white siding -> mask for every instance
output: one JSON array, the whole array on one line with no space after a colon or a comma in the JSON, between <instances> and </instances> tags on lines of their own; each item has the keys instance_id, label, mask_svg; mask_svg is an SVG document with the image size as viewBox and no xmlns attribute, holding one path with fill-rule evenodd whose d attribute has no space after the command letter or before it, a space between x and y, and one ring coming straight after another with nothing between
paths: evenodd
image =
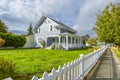
<instances>
[{"instance_id":1,"label":"white siding","mask_svg":"<svg viewBox=\"0 0 120 80\"><path fill-rule=\"evenodd\" d=\"M24 48L27 48L34 47L35 44L34 35L29 35L31 36L26 36L26 45L25 43Z\"/></svg>"},{"instance_id":2,"label":"white siding","mask_svg":"<svg viewBox=\"0 0 120 80\"><path fill-rule=\"evenodd\" d=\"M37 44L36 48L37 47L41 47L40 46L38 42L38 38L42 38L45 42L47 41L47 37L53 35L60 34L60 29L58 29L55 27L53 27L58 25L58 24L48 18L47 17L46 22L45 20L41 26L40 25L40 30L39 29L38 27L38 31L40 31L40 32L39 33L35 33L35 40ZM50 27L52 26L52 31L50 31Z\"/></svg>"}]
</instances>

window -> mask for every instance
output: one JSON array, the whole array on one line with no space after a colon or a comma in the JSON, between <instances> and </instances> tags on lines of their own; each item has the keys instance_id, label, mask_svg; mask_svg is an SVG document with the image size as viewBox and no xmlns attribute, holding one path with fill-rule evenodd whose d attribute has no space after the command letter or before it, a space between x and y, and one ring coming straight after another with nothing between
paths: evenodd
<instances>
[{"instance_id":1,"label":"window","mask_svg":"<svg viewBox=\"0 0 120 80\"><path fill-rule=\"evenodd\" d=\"M51 24L50 29L50 31L53 31L53 28Z\"/></svg>"}]
</instances>

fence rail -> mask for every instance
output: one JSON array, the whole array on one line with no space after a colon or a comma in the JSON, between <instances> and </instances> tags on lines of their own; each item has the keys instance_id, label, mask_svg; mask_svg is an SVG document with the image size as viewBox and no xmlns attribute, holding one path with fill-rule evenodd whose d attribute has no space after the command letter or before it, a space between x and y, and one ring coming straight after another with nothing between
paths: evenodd
<instances>
[{"instance_id":1,"label":"fence rail","mask_svg":"<svg viewBox=\"0 0 120 80\"><path fill-rule=\"evenodd\" d=\"M43 78L38 78L37 76L33 76L31 80L83 80L83 79L88 73L91 69L96 63L100 57L104 52L107 48L107 46L105 46L101 48L100 49L93 52L87 55L80 54L80 57L72 61L71 64L69 61L67 65L65 63L63 67L59 66L58 69L59 70L55 70L54 67L49 75L47 72L44 72L43 76L41 77Z\"/></svg>"}]
</instances>

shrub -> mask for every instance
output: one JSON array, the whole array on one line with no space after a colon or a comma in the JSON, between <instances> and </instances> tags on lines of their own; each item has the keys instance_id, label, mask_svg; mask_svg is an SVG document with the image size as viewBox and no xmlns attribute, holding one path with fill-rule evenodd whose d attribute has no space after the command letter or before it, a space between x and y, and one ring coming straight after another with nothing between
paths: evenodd
<instances>
[{"instance_id":1,"label":"shrub","mask_svg":"<svg viewBox=\"0 0 120 80\"><path fill-rule=\"evenodd\" d=\"M0 58L0 79L2 80L4 78L8 77L12 77L14 74L15 63L14 62L10 60L10 61L5 60L4 58Z\"/></svg>"},{"instance_id":2,"label":"shrub","mask_svg":"<svg viewBox=\"0 0 120 80\"><path fill-rule=\"evenodd\" d=\"M5 39L5 44L2 46L7 47L13 47L18 48L16 47L21 47L26 43L26 39L24 35L15 35L11 33L0 33L1 38Z\"/></svg>"},{"instance_id":3,"label":"shrub","mask_svg":"<svg viewBox=\"0 0 120 80\"><path fill-rule=\"evenodd\" d=\"M45 48L45 41L43 40L41 40L40 43L42 46L42 48Z\"/></svg>"},{"instance_id":4,"label":"shrub","mask_svg":"<svg viewBox=\"0 0 120 80\"><path fill-rule=\"evenodd\" d=\"M15 40L16 40L14 44L15 49L16 48L21 47L23 47L26 42L26 39L24 35L17 35L16 37L15 35Z\"/></svg>"},{"instance_id":5,"label":"shrub","mask_svg":"<svg viewBox=\"0 0 120 80\"><path fill-rule=\"evenodd\" d=\"M60 44L58 48L60 50L64 49L63 48L61 44Z\"/></svg>"},{"instance_id":6,"label":"shrub","mask_svg":"<svg viewBox=\"0 0 120 80\"><path fill-rule=\"evenodd\" d=\"M96 47L92 47L92 48L87 49L87 53L90 53L95 51L93 50L98 50L100 48Z\"/></svg>"},{"instance_id":7,"label":"shrub","mask_svg":"<svg viewBox=\"0 0 120 80\"><path fill-rule=\"evenodd\" d=\"M52 44L51 49L55 49L55 44Z\"/></svg>"},{"instance_id":8,"label":"shrub","mask_svg":"<svg viewBox=\"0 0 120 80\"><path fill-rule=\"evenodd\" d=\"M5 42L5 40L1 38L0 39L0 48Z\"/></svg>"}]
</instances>

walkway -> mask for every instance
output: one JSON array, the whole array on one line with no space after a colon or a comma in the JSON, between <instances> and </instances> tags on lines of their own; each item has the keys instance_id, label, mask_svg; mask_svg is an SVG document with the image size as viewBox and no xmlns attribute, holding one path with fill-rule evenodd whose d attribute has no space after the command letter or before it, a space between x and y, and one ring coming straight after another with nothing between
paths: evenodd
<instances>
[{"instance_id":1,"label":"walkway","mask_svg":"<svg viewBox=\"0 0 120 80\"><path fill-rule=\"evenodd\" d=\"M93 70L91 70L87 77L85 77L87 78L83 80L120 80L120 61L119 61L114 53L112 53L110 49L107 49L107 51L105 53L97 63L95 67L94 66Z\"/></svg>"}]
</instances>

